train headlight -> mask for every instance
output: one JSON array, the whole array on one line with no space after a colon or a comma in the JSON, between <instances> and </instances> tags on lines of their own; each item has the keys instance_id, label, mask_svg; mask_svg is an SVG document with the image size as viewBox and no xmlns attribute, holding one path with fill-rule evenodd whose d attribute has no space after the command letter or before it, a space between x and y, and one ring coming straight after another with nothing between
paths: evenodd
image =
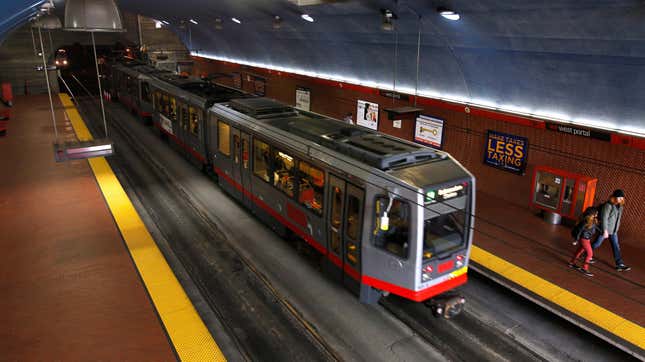
<instances>
[{"instance_id":1,"label":"train headlight","mask_svg":"<svg viewBox=\"0 0 645 362\"><path fill-rule=\"evenodd\" d=\"M61 63L57 60L55 60L55 64L58 65Z\"/></svg>"},{"instance_id":2,"label":"train headlight","mask_svg":"<svg viewBox=\"0 0 645 362\"><path fill-rule=\"evenodd\" d=\"M68 61L67 60L63 60L63 65L67 65L68 63Z\"/></svg>"},{"instance_id":3,"label":"train headlight","mask_svg":"<svg viewBox=\"0 0 645 362\"><path fill-rule=\"evenodd\" d=\"M462 255L457 255L456 258L456 266L459 267L463 266L464 265L465 257Z\"/></svg>"}]
</instances>

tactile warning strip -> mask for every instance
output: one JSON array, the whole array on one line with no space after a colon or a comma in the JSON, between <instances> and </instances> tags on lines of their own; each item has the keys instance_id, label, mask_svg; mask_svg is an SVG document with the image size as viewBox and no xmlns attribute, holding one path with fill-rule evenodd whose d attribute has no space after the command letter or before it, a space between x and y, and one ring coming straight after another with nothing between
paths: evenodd
<instances>
[{"instance_id":1,"label":"tactile warning strip","mask_svg":"<svg viewBox=\"0 0 645 362\"><path fill-rule=\"evenodd\" d=\"M622 317L544 279L488 252L474 245L471 252L471 260L476 263L548 301L555 304L618 337L642 349L645 348L645 328Z\"/></svg>"},{"instance_id":2,"label":"tactile warning strip","mask_svg":"<svg viewBox=\"0 0 645 362\"><path fill-rule=\"evenodd\" d=\"M96 179L150 296L179 357L183 361L227 361L201 319L161 253L109 165L103 156L88 160ZM91 135L68 95L60 94L60 98L79 140L92 140Z\"/></svg>"}]
</instances>

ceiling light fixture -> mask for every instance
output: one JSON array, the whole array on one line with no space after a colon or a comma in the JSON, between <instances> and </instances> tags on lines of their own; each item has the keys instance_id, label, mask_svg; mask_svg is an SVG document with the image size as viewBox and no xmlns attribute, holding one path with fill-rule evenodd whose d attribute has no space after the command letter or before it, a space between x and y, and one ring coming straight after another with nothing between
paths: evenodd
<instances>
[{"instance_id":1,"label":"ceiling light fixture","mask_svg":"<svg viewBox=\"0 0 645 362\"><path fill-rule=\"evenodd\" d=\"M394 25L393 20L397 18L396 14L394 14L391 10L387 9L381 9L382 19L381 29L386 31L390 31L394 30Z\"/></svg>"},{"instance_id":2,"label":"ceiling light fixture","mask_svg":"<svg viewBox=\"0 0 645 362\"><path fill-rule=\"evenodd\" d=\"M191 18L189 21L193 24L198 25L198 22Z\"/></svg>"},{"instance_id":3,"label":"ceiling light fixture","mask_svg":"<svg viewBox=\"0 0 645 362\"><path fill-rule=\"evenodd\" d=\"M166 25L170 25L170 22L163 20L161 20L162 23Z\"/></svg>"},{"instance_id":4,"label":"ceiling light fixture","mask_svg":"<svg viewBox=\"0 0 645 362\"><path fill-rule=\"evenodd\" d=\"M282 19L280 16L276 15L275 14L273 21L273 26L272 24L273 29L280 29L282 24Z\"/></svg>"},{"instance_id":5,"label":"ceiling light fixture","mask_svg":"<svg viewBox=\"0 0 645 362\"><path fill-rule=\"evenodd\" d=\"M221 30L223 27L223 23L221 18L216 18L215 21L215 29L217 30Z\"/></svg>"},{"instance_id":6,"label":"ceiling light fixture","mask_svg":"<svg viewBox=\"0 0 645 362\"><path fill-rule=\"evenodd\" d=\"M162 28L163 23L162 21L154 20L153 20L155 25L155 29L159 29Z\"/></svg>"},{"instance_id":7,"label":"ceiling light fixture","mask_svg":"<svg viewBox=\"0 0 645 362\"><path fill-rule=\"evenodd\" d=\"M301 18L309 22L314 22L314 19L308 14L303 14L302 13Z\"/></svg>"},{"instance_id":8,"label":"ceiling light fixture","mask_svg":"<svg viewBox=\"0 0 645 362\"><path fill-rule=\"evenodd\" d=\"M238 19L234 17L230 19L232 20L232 21L238 24L241 24L241 21Z\"/></svg>"},{"instance_id":9,"label":"ceiling light fixture","mask_svg":"<svg viewBox=\"0 0 645 362\"><path fill-rule=\"evenodd\" d=\"M437 11L441 16L449 20L456 21L460 19L460 15L454 11L443 7L438 7Z\"/></svg>"}]
</instances>

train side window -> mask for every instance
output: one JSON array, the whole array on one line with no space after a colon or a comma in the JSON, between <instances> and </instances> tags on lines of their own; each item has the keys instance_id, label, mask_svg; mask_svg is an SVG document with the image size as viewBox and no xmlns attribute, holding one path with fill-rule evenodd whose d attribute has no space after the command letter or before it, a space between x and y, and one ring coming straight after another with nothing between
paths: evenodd
<instances>
[{"instance_id":1,"label":"train side window","mask_svg":"<svg viewBox=\"0 0 645 362\"><path fill-rule=\"evenodd\" d=\"M170 117L172 121L177 121L177 103L175 97L170 97L169 112L169 117Z\"/></svg>"},{"instance_id":2,"label":"train side window","mask_svg":"<svg viewBox=\"0 0 645 362\"><path fill-rule=\"evenodd\" d=\"M294 191L296 178L295 171L295 160L293 157L282 151L275 149L273 152L274 180L273 184L277 189L281 190L290 197L294 197Z\"/></svg>"},{"instance_id":3,"label":"train side window","mask_svg":"<svg viewBox=\"0 0 645 362\"><path fill-rule=\"evenodd\" d=\"M199 125L201 118L201 112L196 108L191 106L190 108L189 106L190 119L189 117L190 132L194 134L194 135L198 135L199 133Z\"/></svg>"},{"instance_id":4,"label":"train side window","mask_svg":"<svg viewBox=\"0 0 645 362\"><path fill-rule=\"evenodd\" d=\"M154 90L153 95L154 103L153 101L154 110L160 112L161 110L161 96L159 92Z\"/></svg>"},{"instance_id":5,"label":"train side window","mask_svg":"<svg viewBox=\"0 0 645 362\"><path fill-rule=\"evenodd\" d=\"M163 114L168 117L169 115L169 98L167 94L163 93L162 95L162 99L161 104L162 105L161 109Z\"/></svg>"},{"instance_id":6,"label":"train side window","mask_svg":"<svg viewBox=\"0 0 645 362\"><path fill-rule=\"evenodd\" d=\"M143 101L150 103L151 102L150 91L149 83L145 82L142 82L141 87L141 94Z\"/></svg>"},{"instance_id":7,"label":"train side window","mask_svg":"<svg viewBox=\"0 0 645 362\"><path fill-rule=\"evenodd\" d=\"M324 182L324 172L304 161L299 161L299 178L298 182L299 186L299 194L298 198L300 203L317 214L322 215L323 208Z\"/></svg>"},{"instance_id":8,"label":"train side window","mask_svg":"<svg viewBox=\"0 0 645 362\"><path fill-rule=\"evenodd\" d=\"M242 142L242 155L243 167L244 169L248 169L249 159L248 147L248 143L247 139L243 139Z\"/></svg>"},{"instance_id":9,"label":"train side window","mask_svg":"<svg viewBox=\"0 0 645 362\"><path fill-rule=\"evenodd\" d=\"M402 258L408 258L410 222L410 208L408 203L399 199L394 199L388 215L389 219L389 225L384 231L380 224L380 218L388 207L389 199L386 197L380 197L376 199L375 210L375 217L374 244L375 246Z\"/></svg>"},{"instance_id":10,"label":"train side window","mask_svg":"<svg viewBox=\"0 0 645 362\"><path fill-rule=\"evenodd\" d=\"M358 258L360 237L361 211L361 200L353 195L349 194L347 202L346 229L346 253L347 261L354 266L356 266L358 262Z\"/></svg>"},{"instance_id":11,"label":"train side window","mask_svg":"<svg viewBox=\"0 0 645 362\"><path fill-rule=\"evenodd\" d=\"M183 104L181 104L180 107L181 111L180 120L180 127L185 130L188 128L188 122L189 116L187 107Z\"/></svg>"},{"instance_id":12,"label":"train side window","mask_svg":"<svg viewBox=\"0 0 645 362\"><path fill-rule=\"evenodd\" d=\"M229 158L231 153L230 146L230 126L222 121L218 121L218 148L221 153Z\"/></svg>"},{"instance_id":13,"label":"train side window","mask_svg":"<svg viewBox=\"0 0 645 362\"><path fill-rule=\"evenodd\" d=\"M271 182L270 159L270 148L268 144L257 139L253 139L253 173L266 182Z\"/></svg>"},{"instance_id":14,"label":"train side window","mask_svg":"<svg viewBox=\"0 0 645 362\"><path fill-rule=\"evenodd\" d=\"M233 136L233 157L235 164L239 164L240 160L240 156L239 158L240 152L240 136L236 134L234 135Z\"/></svg>"}]
</instances>

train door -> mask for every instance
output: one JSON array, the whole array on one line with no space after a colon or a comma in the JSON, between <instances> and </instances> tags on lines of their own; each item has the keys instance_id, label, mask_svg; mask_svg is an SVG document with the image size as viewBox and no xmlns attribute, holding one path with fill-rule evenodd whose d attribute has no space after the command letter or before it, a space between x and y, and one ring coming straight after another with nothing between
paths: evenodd
<instances>
[{"instance_id":1,"label":"train door","mask_svg":"<svg viewBox=\"0 0 645 362\"><path fill-rule=\"evenodd\" d=\"M362 221L364 192L359 188L331 174L329 176L328 199L330 204L327 221L328 254L332 267L328 268L333 276L343 280L344 284L355 290L359 287L361 258L360 251L360 237Z\"/></svg>"},{"instance_id":2,"label":"train door","mask_svg":"<svg viewBox=\"0 0 645 362\"><path fill-rule=\"evenodd\" d=\"M250 152L250 136L244 132L240 132L240 138L241 142L240 147L240 168L241 184L243 189L242 196L244 205L251 209L252 205L252 199L250 198L251 186Z\"/></svg>"},{"instance_id":3,"label":"train door","mask_svg":"<svg viewBox=\"0 0 645 362\"><path fill-rule=\"evenodd\" d=\"M242 183L242 147L241 134L240 130L233 127L231 127L232 147L231 154L232 152L232 178L236 184L233 190L234 196L240 200L243 200L243 196L244 194L241 187Z\"/></svg>"},{"instance_id":4,"label":"train door","mask_svg":"<svg viewBox=\"0 0 645 362\"><path fill-rule=\"evenodd\" d=\"M179 127L177 127L177 131L176 135L180 143L176 148L186 157L190 157L185 147L185 143L187 138L188 118L189 117L187 104L183 102L178 102L177 117L179 121Z\"/></svg>"}]
</instances>

